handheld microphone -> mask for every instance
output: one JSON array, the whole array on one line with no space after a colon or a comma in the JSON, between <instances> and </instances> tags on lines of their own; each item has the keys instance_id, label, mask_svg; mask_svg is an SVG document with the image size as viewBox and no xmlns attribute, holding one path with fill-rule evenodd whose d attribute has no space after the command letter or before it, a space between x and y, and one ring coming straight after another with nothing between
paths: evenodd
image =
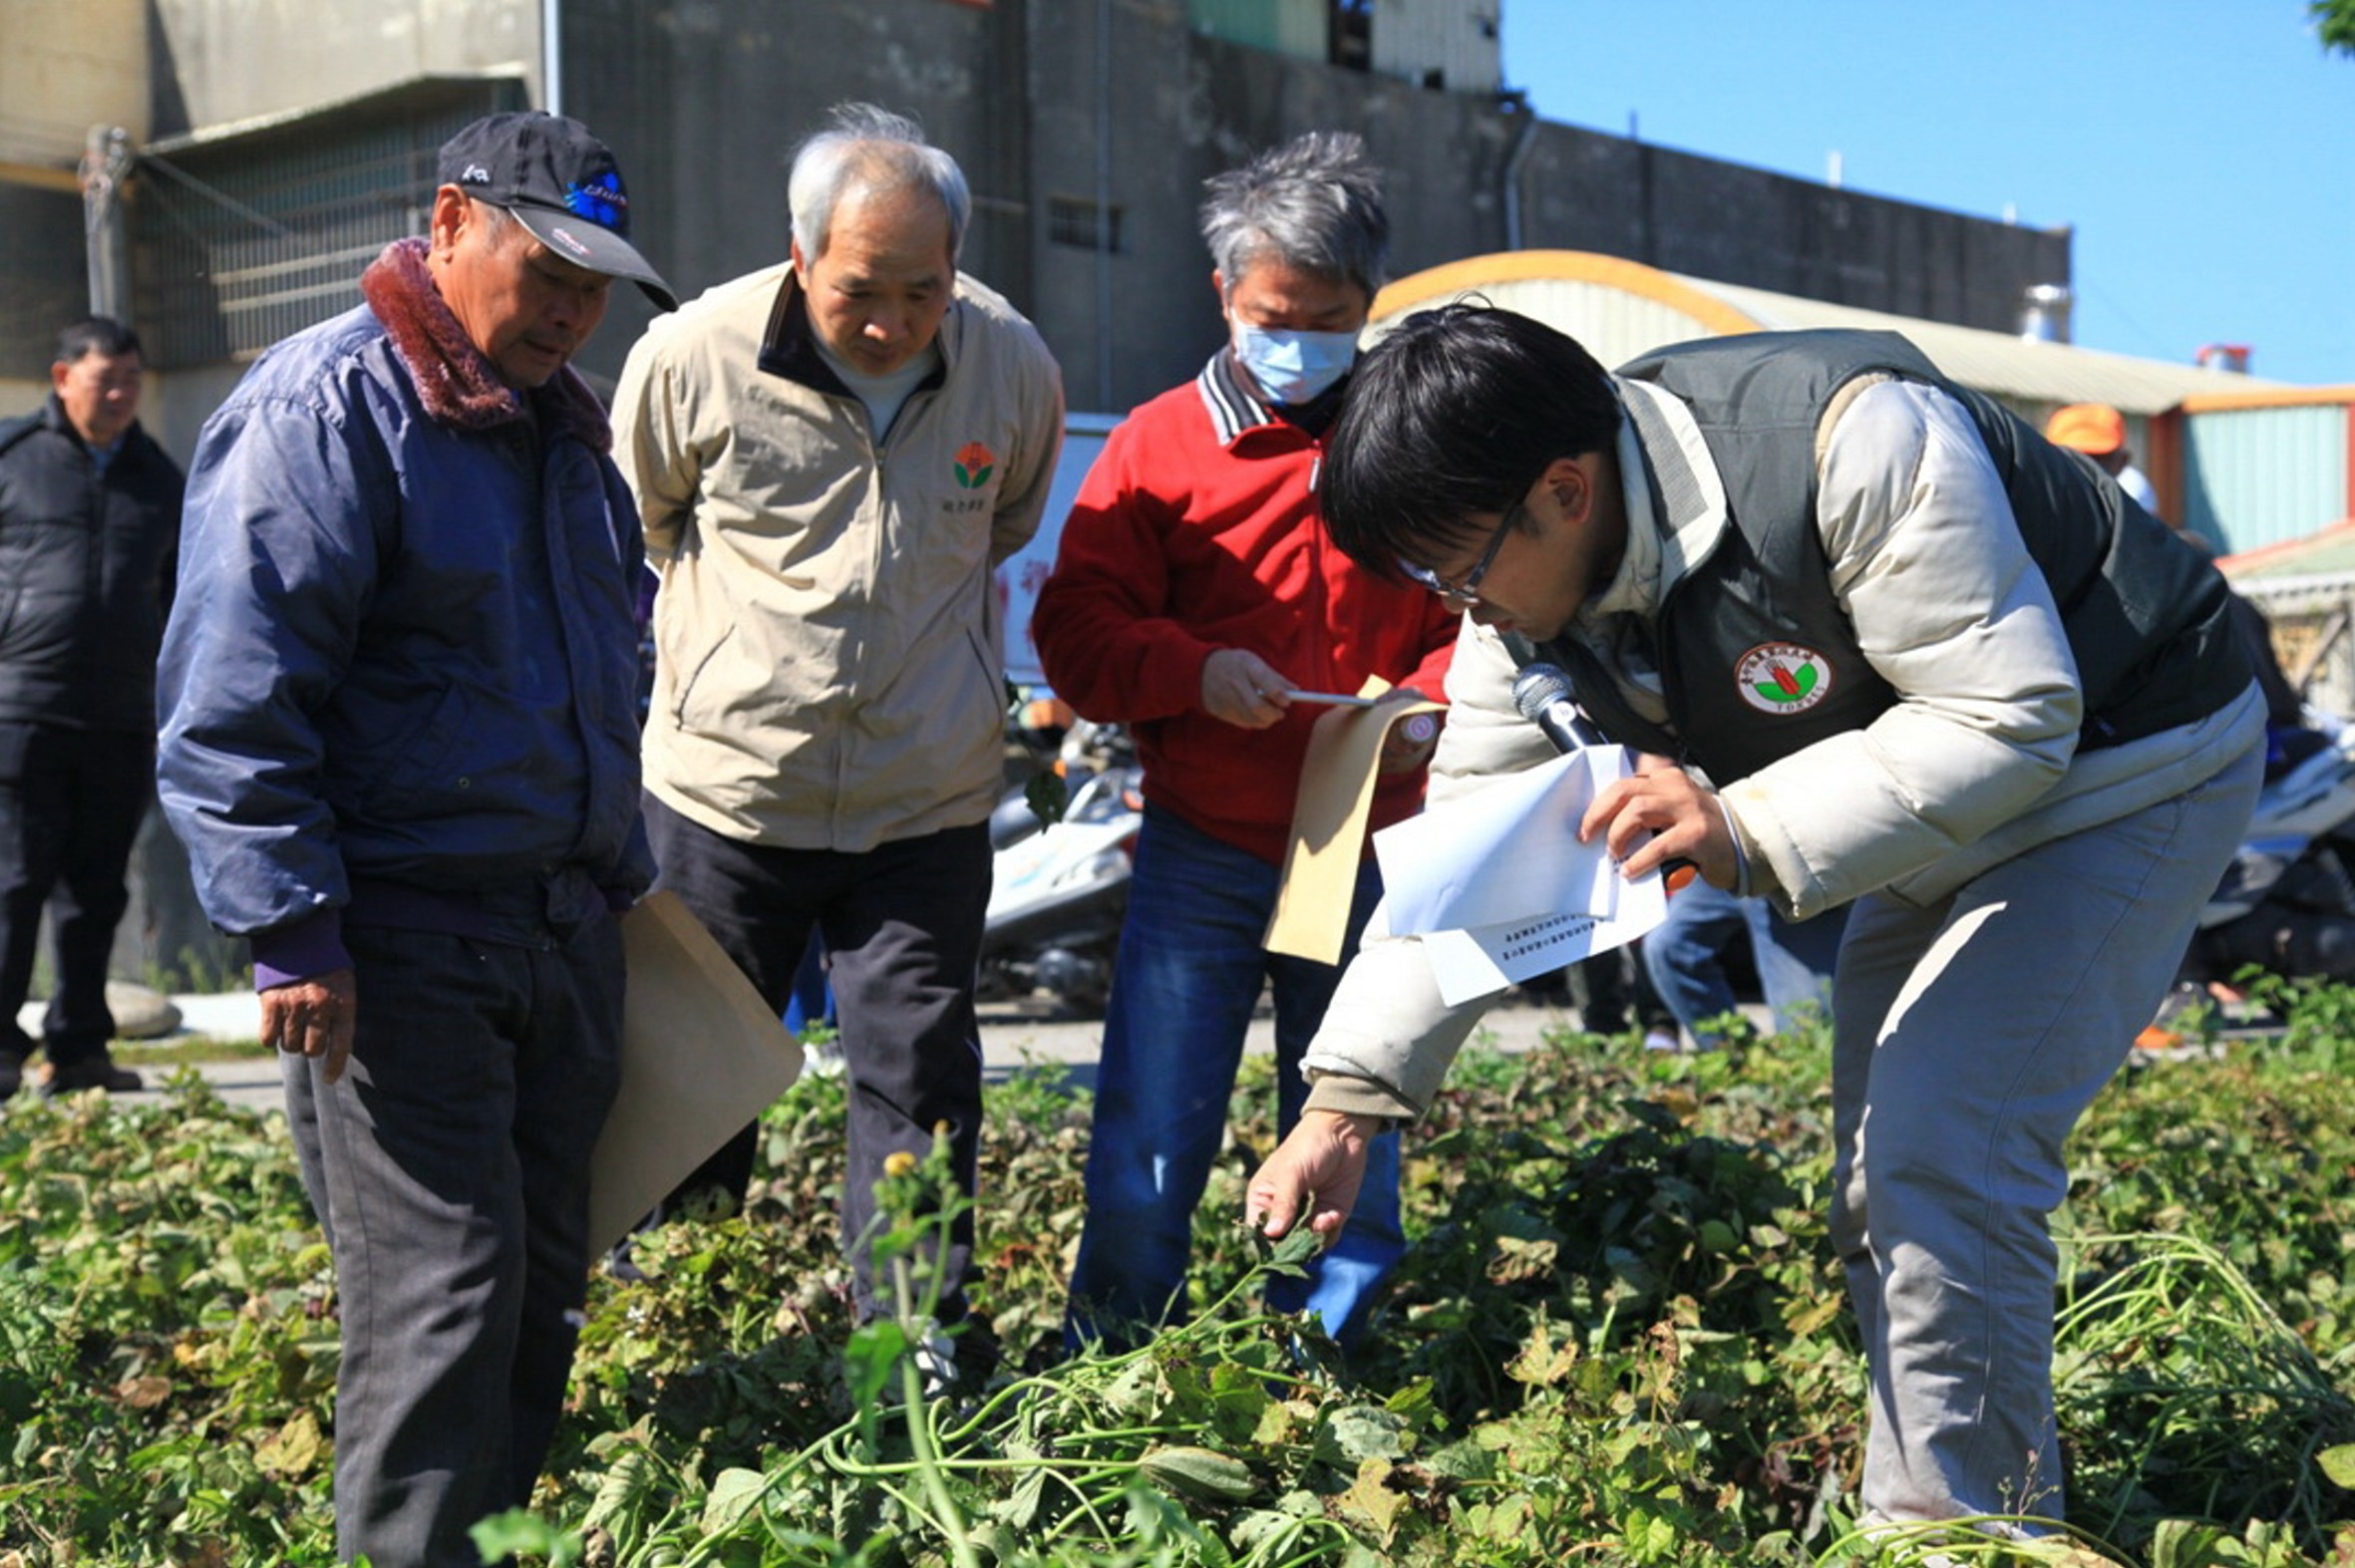
<instances>
[{"instance_id":1,"label":"handheld microphone","mask_svg":"<svg viewBox=\"0 0 2355 1568\"><path fill-rule=\"evenodd\" d=\"M1565 753L1608 744L1604 736L1573 700L1569 679L1557 665L1541 662L1522 667L1514 684L1513 697L1517 711L1541 730L1558 752ZM1688 884L1698 872L1690 861L1680 857L1667 860L1659 868L1671 892Z\"/></svg>"},{"instance_id":2,"label":"handheld microphone","mask_svg":"<svg viewBox=\"0 0 2355 1568\"><path fill-rule=\"evenodd\" d=\"M1533 663L1521 669L1514 681L1512 694L1518 713L1538 726L1558 751L1564 753L1605 744L1605 739L1574 701L1568 676L1558 666L1548 663Z\"/></svg>"}]
</instances>

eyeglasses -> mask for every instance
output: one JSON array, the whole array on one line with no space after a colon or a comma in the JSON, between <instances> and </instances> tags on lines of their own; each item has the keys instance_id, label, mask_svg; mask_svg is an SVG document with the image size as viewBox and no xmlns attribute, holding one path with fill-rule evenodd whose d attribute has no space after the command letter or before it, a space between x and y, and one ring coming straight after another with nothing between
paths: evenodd
<instances>
[{"instance_id":1,"label":"eyeglasses","mask_svg":"<svg viewBox=\"0 0 2355 1568\"><path fill-rule=\"evenodd\" d=\"M1426 566L1400 558L1396 563L1400 571L1409 579L1462 609L1470 609L1482 603L1479 586L1492 566L1506 537L1517 527L1524 515L1524 504L1517 501L1506 509L1478 559L1460 584L1451 584Z\"/></svg>"}]
</instances>

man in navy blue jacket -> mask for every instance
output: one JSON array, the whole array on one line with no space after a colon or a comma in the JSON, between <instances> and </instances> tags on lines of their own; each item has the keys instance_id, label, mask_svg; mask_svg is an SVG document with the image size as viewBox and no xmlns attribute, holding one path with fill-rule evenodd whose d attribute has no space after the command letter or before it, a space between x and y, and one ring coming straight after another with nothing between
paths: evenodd
<instances>
[{"instance_id":1,"label":"man in navy blue jacket","mask_svg":"<svg viewBox=\"0 0 2355 1568\"><path fill-rule=\"evenodd\" d=\"M56 983L39 1042L49 1057L48 1091L140 1089L140 1077L109 1059L114 1020L104 997L109 956L128 898L125 869L151 791L155 660L169 586L182 486L181 471L136 422L145 368L138 338L111 318L89 317L61 332L52 371L53 395L38 414L0 424L0 1100L16 1093L35 1043L16 1022L30 985L43 908L50 910L56 954Z\"/></svg>"},{"instance_id":2,"label":"man in navy blue jacket","mask_svg":"<svg viewBox=\"0 0 2355 1568\"><path fill-rule=\"evenodd\" d=\"M478 1564L467 1530L485 1515L525 1502L552 1437L586 1291L587 1163L617 1084L624 954L614 918L652 874L638 807L635 599L643 542L599 404L566 362L600 322L613 276L630 277L666 309L673 297L628 242L627 198L610 153L575 122L534 113L478 121L444 147L429 238L395 242L362 275L364 305L275 347L204 427L189 483L179 589L161 669L160 792L214 924L252 939L265 1042L279 1049L304 1182L335 1251L344 1331L336 1426L338 1551L387 1564Z\"/></svg>"}]
</instances>

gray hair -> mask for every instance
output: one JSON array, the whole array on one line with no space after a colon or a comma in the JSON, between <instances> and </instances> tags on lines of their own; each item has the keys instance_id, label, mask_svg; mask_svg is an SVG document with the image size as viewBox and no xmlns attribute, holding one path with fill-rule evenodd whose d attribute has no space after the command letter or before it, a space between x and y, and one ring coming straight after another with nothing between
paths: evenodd
<instances>
[{"instance_id":1,"label":"gray hair","mask_svg":"<svg viewBox=\"0 0 2355 1568\"><path fill-rule=\"evenodd\" d=\"M916 121L866 103L840 103L829 111L829 126L804 140L795 151L787 183L793 237L807 259L815 261L825 253L835 210L851 184L870 192L924 191L939 199L949 217L949 250L952 261L958 256L970 215L971 197L966 179L952 156L929 145Z\"/></svg>"},{"instance_id":2,"label":"gray hair","mask_svg":"<svg viewBox=\"0 0 2355 1568\"><path fill-rule=\"evenodd\" d=\"M486 242L493 249L505 248L512 232L523 226L508 208L480 198L468 193L466 199L471 210L484 224Z\"/></svg>"},{"instance_id":3,"label":"gray hair","mask_svg":"<svg viewBox=\"0 0 2355 1568\"><path fill-rule=\"evenodd\" d=\"M1366 157L1363 140L1353 133L1311 131L1205 181L1207 196L1200 209L1201 231L1217 268L1230 289L1253 261L1271 254L1290 266L1354 282L1371 297L1385 281L1389 223L1381 198L1381 172Z\"/></svg>"}]
</instances>

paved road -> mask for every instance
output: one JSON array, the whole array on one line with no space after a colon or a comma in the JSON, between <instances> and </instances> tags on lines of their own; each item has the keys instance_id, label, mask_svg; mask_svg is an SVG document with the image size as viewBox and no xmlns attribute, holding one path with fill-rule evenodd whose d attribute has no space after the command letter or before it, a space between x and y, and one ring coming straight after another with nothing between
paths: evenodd
<instances>
[{"instance_id":1,"label":"paved road","mask_svg":"<svg viewBox=\"0 0 2355 1568\"><path fill-rule=\"evenodd\" d=\"M1102 1021L1059 1021L1043 1009L1015 1004L990 1004L981 1009L985 1069L992 1080L1001 1079L1028 1062L1063 1063L1081 1079L1091 1081L1101 1045ZM182 1029L170 1041L197 1039L251 1041L258 1037L258 1003L251 993L172 997L182 1016ZM1523 1000L1515 993L1492 1011L1484 1027L1491 1045L1510 1052L1530 1049L1550 1030L1574 1025L1574 1017L1559 1008ZM198 1063L198 1068L229 1102L267 1108L281 1103L277 1063L261 1057ZM1252 1025L1246 1049L1264 1053L1272 1050L1272 1023L1264 1006ZM127 1043L117 1054L125 1065L141 1067L141 1047ZM168 1070L146 1069L150 1082L160 1084ZM29 1009L30 1029L38 1035L38 1008ZM144 1098L161 1098L153 1089Z\"/></svg>"}]
</instances>

